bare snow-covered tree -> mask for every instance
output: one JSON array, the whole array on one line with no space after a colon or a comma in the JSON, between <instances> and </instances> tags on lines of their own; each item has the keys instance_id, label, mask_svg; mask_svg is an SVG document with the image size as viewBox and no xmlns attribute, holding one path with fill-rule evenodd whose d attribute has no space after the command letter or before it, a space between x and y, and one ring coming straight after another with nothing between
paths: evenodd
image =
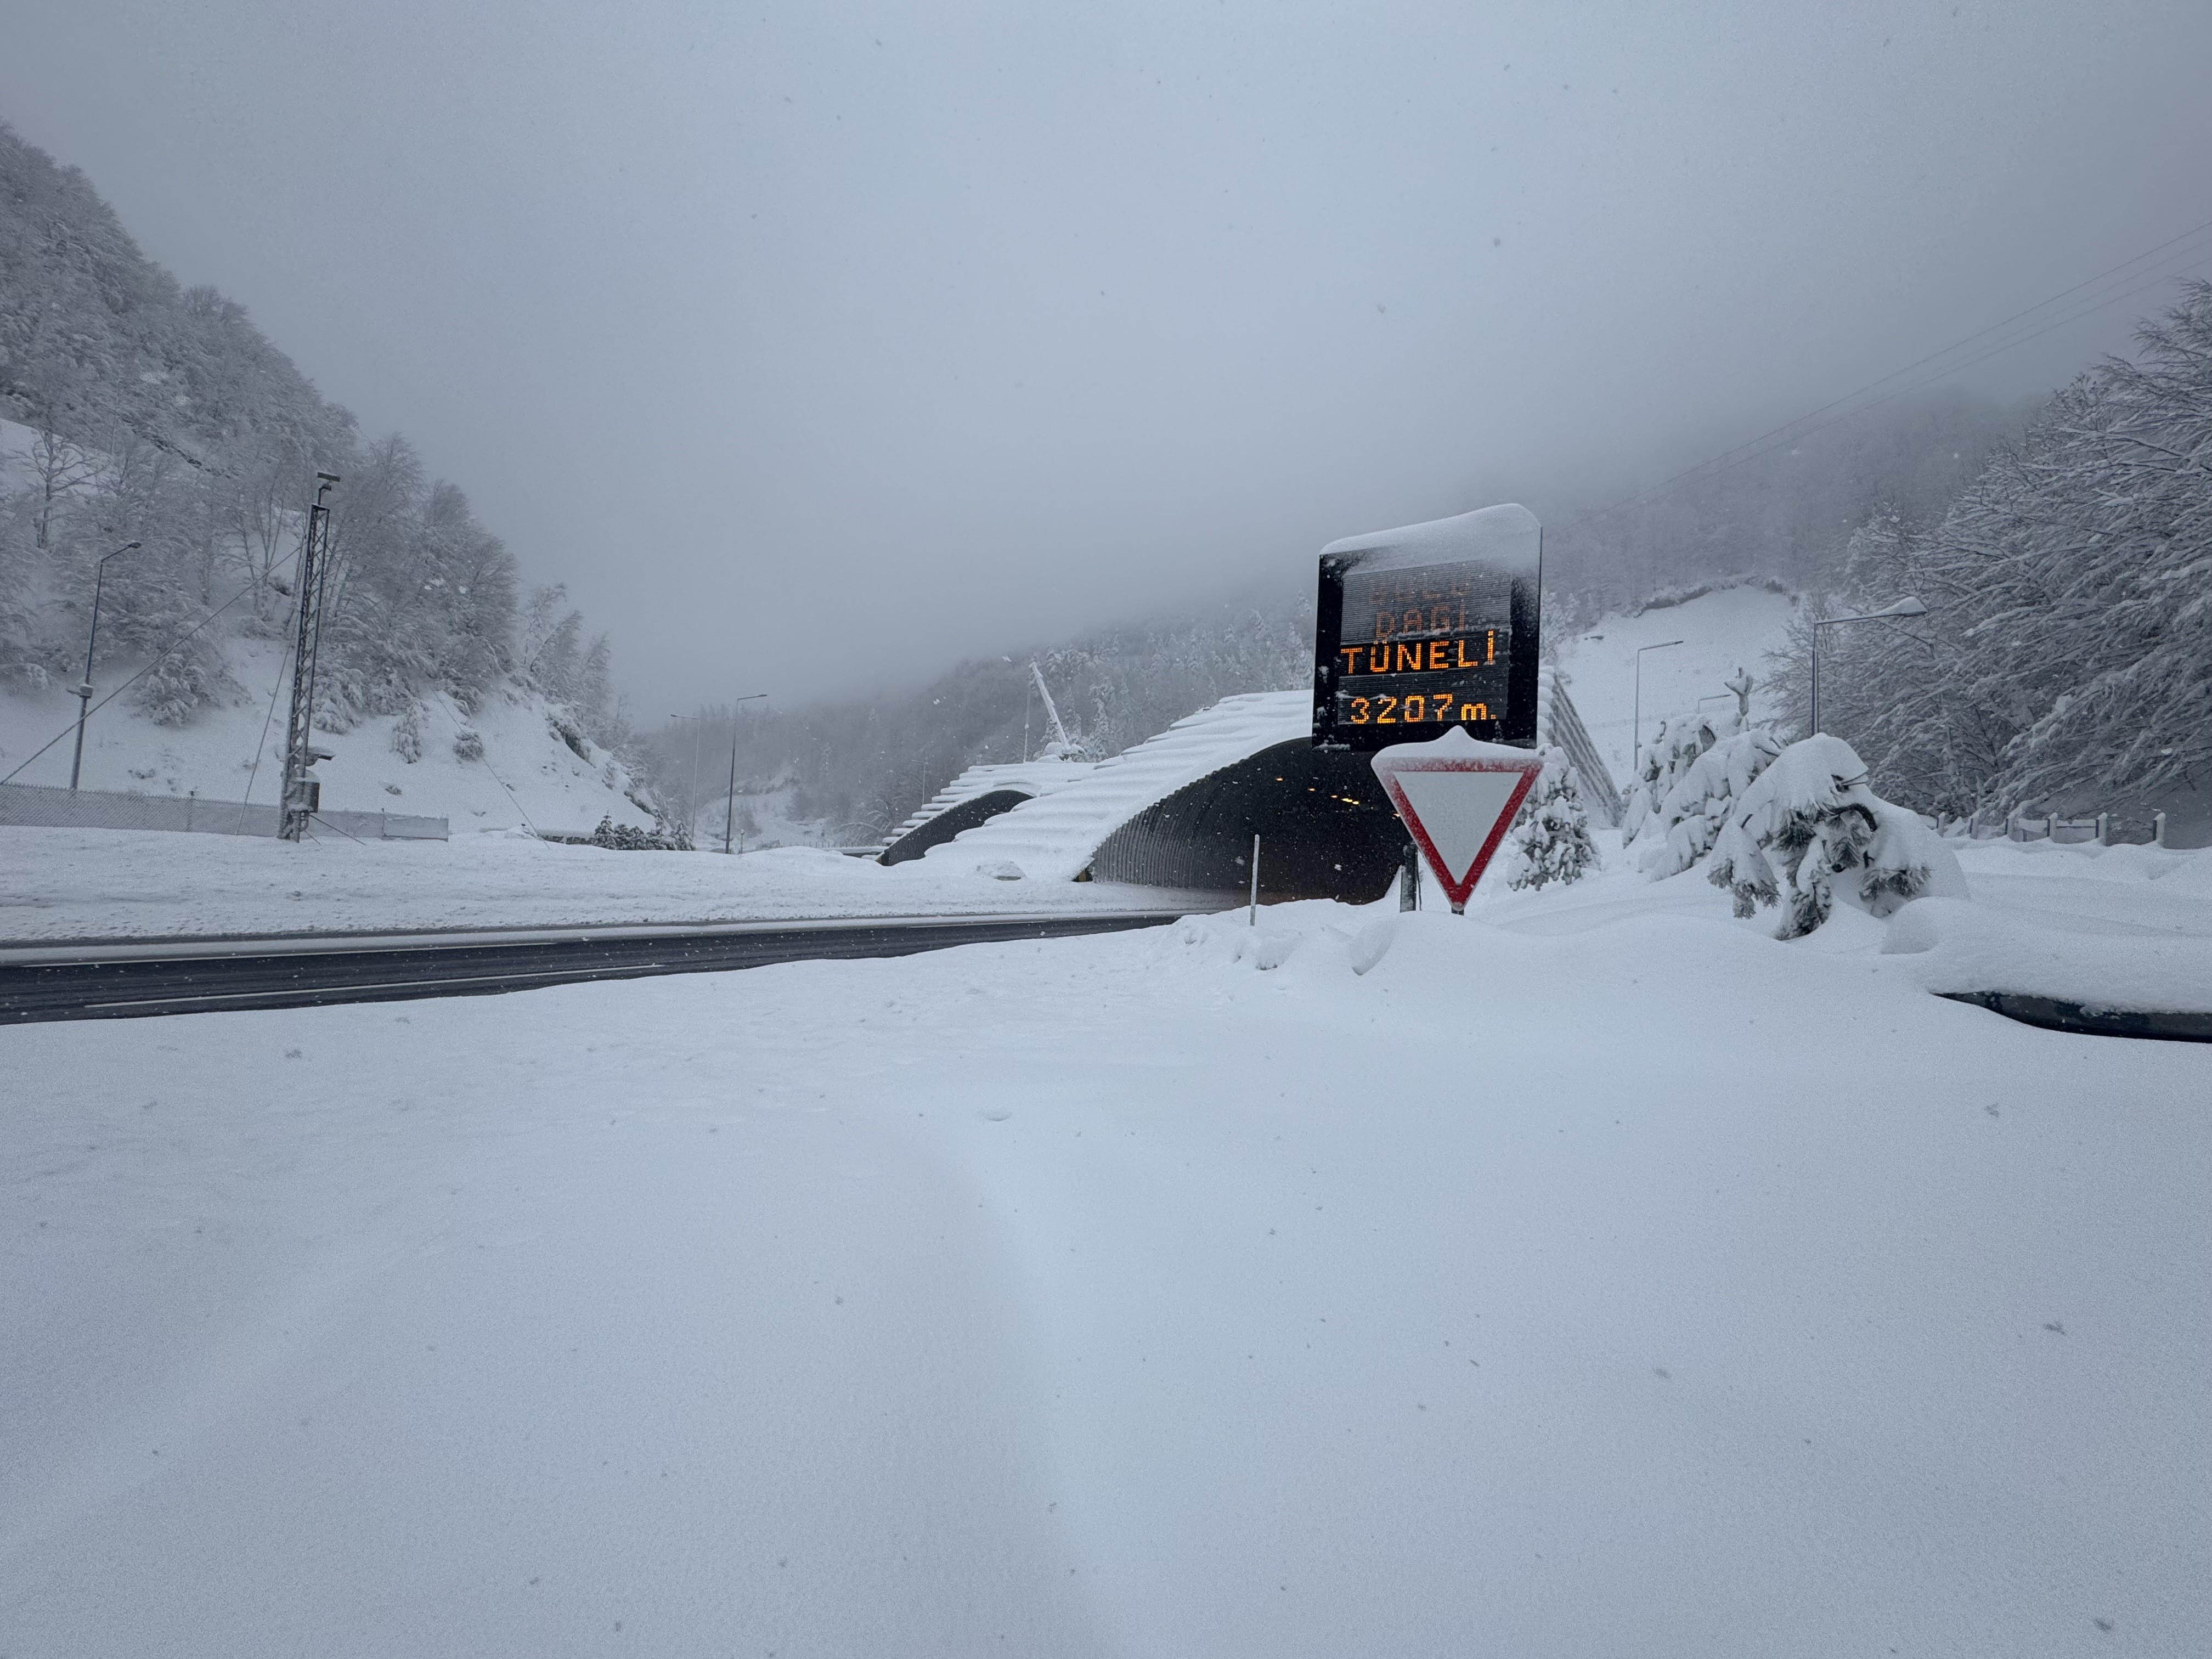
<instances>
[{"instance_id":1,"label":"bare snow-covered tree","mask_svg":"<svg viewBox=\"0 0 2212 1659\"><path fill-rule=\"evenodd\" d=\"M2140 329L2138 358L2104 362L2055 397L2018 444L2000 452L1945 514L1923 528L1878 514L1852 538L1838 603L1856 609L1912 591L1927 601L1929 615L1909 625L1868 624L1830 631L1822 642L1822 724L1862 746L1909 799L1930 811L2148 803L2212 781L2212 283L2191 281L2175 307ZM1810 635L1801 628L1784 658L1785 682L1802 686Z\"/></svg>"}]
</instances>

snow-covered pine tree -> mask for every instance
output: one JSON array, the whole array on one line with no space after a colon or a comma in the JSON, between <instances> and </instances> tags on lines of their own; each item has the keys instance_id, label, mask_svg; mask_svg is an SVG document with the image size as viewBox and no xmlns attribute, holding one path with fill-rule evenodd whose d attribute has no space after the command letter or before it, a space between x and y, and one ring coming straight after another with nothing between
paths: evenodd
<instances>
[{"instance_id":1,"label":"snow-covered pine tree","mask_svg":"<svg viewBox=\"0 0 2212 1659\"><path fill-rule=\"evenodd\" d=\"M1780 904L1784 915L1776 937L1786 939L1809 934L1827 921L1838 896L1881 918L1916 896L1966 896L1966 881L1953 853L1916 813L1877 797L1869 787L1866 765L1849 744L1832 736L1817 734L1787 747L1749 785L1720 830L1708 869L1708 879L1733 894L1735 915L1748 919L1759 906Z\"/></svg>"},{"instance_id":2,"label":"snow-covered pine tree","mask_svg":"<svg viewBox=\"0 0 2212 1659\"><path fill-rule=\"evenodd\" d=\"M1662 879L1686 870L1710 851L1735 802L1782 750L1783 743L1771 731L1750 725L1749 699L1755 683L1741 667L1723 684L1737 696L1735 711L1699 720L1695 734L1702 748L1650 814L1639 842L1638 867L1650 879Z\"/></svg>"},{"instance_id":3,"label":"snow-covered pine tree","mask_svg":"<svg viewBox=\"0 0 2212 1659\"><path fill-rule=\"evenodd\" d=\"M1508 885L1516 890L1540 889L1551 884L1573 883L1597 866L1600 856L1589 834L1587 813L1573 780L1572 769L1565 750L1548 745L1540 751L1545 765L1528 801L1524 804L1512 832L1512 858Z\"/></svg>"},{"instance_id":4,"label":"snow-covered pine tree","mask_svg":"<svg viewBox=\"0 0 2212 1659\"><path fill-rule=\"evenodd\" d=\"M1705 722L1673 722L1662 719L1649 742L1638 749L1633 781L1625 808L1622 826L1624 844L1632 844L1650 832L1655 813L1685 773L1715 739L1715 731Z\"/></svg>"}]
</instances>

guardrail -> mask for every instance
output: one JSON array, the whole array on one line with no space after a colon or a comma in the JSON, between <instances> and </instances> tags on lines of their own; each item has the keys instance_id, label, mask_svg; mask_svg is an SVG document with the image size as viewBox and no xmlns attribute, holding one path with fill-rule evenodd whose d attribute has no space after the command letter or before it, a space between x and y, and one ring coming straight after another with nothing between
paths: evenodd
<instances>
[{"instance_id":1,"label":"guardrail","mask_svg":"<svg viewBox=\"0 0 2212 1659\"><path fill-rule=\"evenodd\" d=\"M272 836L277 835L282 814L276 805L184 796L69 789L44 786L0 784L0 825L134 830ZM315 813L313 823L358 840L447 840L450 834L447 817L376 811L329 811Z\"/></svg>"},{"instance_id":2,"label":"guardrail","mask_svg":"<svg viewBox=\"0 0 2212 1659\"><path fill-rule=\"evenodd\" d=\"M2175 841L2170 831L2167 816L2164 811L2109 812L2069 816L2052 814L2030 816L2015 811L2006 815L1977 814L1964 822L1967 835L1975 840L2049 841L2056 844L2148 844L2168 848L2189 844Z\"/></svg>"}]
</instances>

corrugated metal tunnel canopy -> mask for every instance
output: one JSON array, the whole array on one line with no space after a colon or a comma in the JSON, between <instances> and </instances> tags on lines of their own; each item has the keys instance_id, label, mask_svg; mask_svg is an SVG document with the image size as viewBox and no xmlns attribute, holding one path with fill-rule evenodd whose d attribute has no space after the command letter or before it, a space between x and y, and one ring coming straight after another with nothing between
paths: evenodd
<instances>
[{"instance_id":1,"label":"corrugated metal tunnel canopy","mask_svg":"<svg viewBox=\"0 0 2212 1659\"><path fill-rule=\"evenodd\" d=\"M927 819L895 840L879 855L878 863L893 865L922 857L931 848L940 845L1032 798L1030 793L1004 787L969 799Z\"/></svg>"},{"instance_id":2,"label":"corrugated metal tunnel canopy","mask_svg":"<svg viewBox=\"0 0 2212 1659\"><path fill-rule=\"evenodd\" d=\"M1398 870L1408 837L1364 756L1316 749L1304 738L1277 744L1176 790L1121 825L1098 847L1089 867L1093 879L1243 895L1248 887L1253 836L1261 837L1261 896L1263 900L1325 898L1365 903L1382 896Z\"/></svg>"}]
</instances>

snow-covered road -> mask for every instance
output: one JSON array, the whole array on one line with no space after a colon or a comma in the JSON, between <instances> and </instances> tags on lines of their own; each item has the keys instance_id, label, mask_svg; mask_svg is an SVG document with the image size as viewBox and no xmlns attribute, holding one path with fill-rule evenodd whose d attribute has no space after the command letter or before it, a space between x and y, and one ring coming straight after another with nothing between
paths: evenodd
<instances>
[{"instance_id":1,"label":"snow-covered road","mask_svg":"<svg viewBox=\"0 0 2212 1659\"><path fill-rule=\"evenodd\" d=\"M442 1002L0 1031L10 1117L4 1147L0 1620L9 1654L1727 1654L2195 1652L2212 1643L2212 1049L2051 1035L1925 994L1926 952L1881 955L1877 929L1778 945L1681 886L1565 927L1565 901L1516 895L1483 919L1304 905L1136 934Z\"/></svg>"},{"instance_id":2,"label":"snow-covered road","mask_svg":"<svg viewBox=\"0 0 2212 1659\"><path fill-rule=\"evenodd\" d=\"M451 842L353 842L331 837L297 844L252 837L0 826L0 946L70 940L680 923L879 915L949 915L1005 912L1148 909L1204 896L978 872L977 860L945 856L887 867L821 848L785 848L744 854L641 853L548 842L519 832L458 836Z\"/></svg>"}]
</instances>

